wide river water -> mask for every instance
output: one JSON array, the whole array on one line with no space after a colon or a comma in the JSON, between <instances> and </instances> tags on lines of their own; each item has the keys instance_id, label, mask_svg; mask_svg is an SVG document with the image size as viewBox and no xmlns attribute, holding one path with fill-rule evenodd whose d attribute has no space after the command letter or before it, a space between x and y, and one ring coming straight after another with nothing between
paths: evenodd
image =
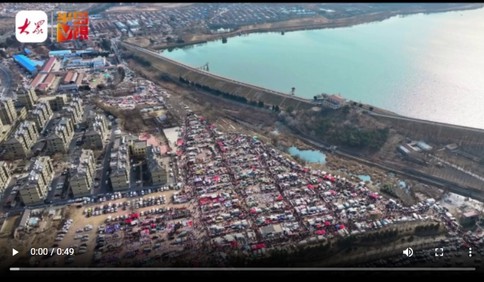
<instances>
[{"instance_id":1,"label":"wide river water","mask_svg":"<svg viewBox=\"0 0 484 282\"><path fill-rule=\"evenodd\" d=\"M163 52L164 56L194 67L199 67L208 62L211 73L286 93L295 87L295 95L311 99L319 93L339 93L345 98L370 104L412 117L484 129L484 9L432 14L419 14L402 17L398 16L382 21L341 28L297 31L282 33L260 33L228 38L227 43L215 41Z\"/></svg>"}]
</instances>

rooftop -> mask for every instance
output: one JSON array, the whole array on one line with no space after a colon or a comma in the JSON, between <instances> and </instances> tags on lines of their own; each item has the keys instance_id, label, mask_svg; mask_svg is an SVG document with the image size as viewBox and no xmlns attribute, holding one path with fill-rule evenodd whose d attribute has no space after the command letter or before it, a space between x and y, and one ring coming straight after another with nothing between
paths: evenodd
<instances>
[{"instance_id":1,"label":"rooftop","mask_svg":"<svg viewBox=\"0 0 484 282\"><path fill-rule=\"evenodd\" d=\"M36 64L30 59L24 55L14 55L13 57L16 62L17 62L31 73L33 73L37 71Z\"/></svg>"}]
</instances>

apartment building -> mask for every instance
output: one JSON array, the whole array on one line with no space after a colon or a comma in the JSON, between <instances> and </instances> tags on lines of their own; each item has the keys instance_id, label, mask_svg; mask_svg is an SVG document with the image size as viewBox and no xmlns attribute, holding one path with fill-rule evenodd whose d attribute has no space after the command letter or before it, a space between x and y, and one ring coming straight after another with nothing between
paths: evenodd
<instances>
[{"instance_id":1,"label":"apartment building","mask_svg":"<svg viewBox=\"0 0 484 282\"><path fill-rule=\"evenodd\" d=\"M28 112L26 107L22 106L20 106L15 108L16 112L16 116L17 116L16 120L18 121L22 121L26 119L27 117Z\"/></svg>"},{"instance_id":2,"label":"apartment building","mask_svg":"<svg viewBox=\"0 0 484 282\"><path fill-rule=\"evenodd\" d=\"M94 154L92 150L85 150L83 149L80 156L78 162L73 165L77 165L75 171L71 172L71 176L69 180L70 187L74 197L79 197L91 194L91 192L95 175L95 171L96 167Z\"/></svg>"},{"instance_id":3,"label":"apartment building","mask_svg":"<svg viewBox=\"0 0 484 282\"><path fill-rule=\"evenodd\" d=\"M76 125L80 123L82 121L84 112L82 102L83 101L79 98L73 98L71 102L66 105L62 110L62 112L63 116L71 118L74 124Z\"/></svg>"},{"instance_id":4,"label":"apartment building","mask_svg":"<svg viewBox=\"0 0 484 282\"><path fill-rule=\"evenodd\" d=\"M104 145L104 141L108 136L109 132L108 131L107 121L104 115L100 114L96 114L91 118L90 123L91 125L84 135L84 147L94 149L103 149Z\"/></svg>"},{"instance_id":5,"label":"apartment building","mask_svg":"<svg viewBox=\"0 0 484 282\"><path fill-rule=\"evenodd\" d=\"M114 191L119 191L129 189L130 185L130 167L129 150L127 142L124 137L118 137L115 141L113 147L111 151L111 157L110 166L111 170L110 175L111 184Z\"/></svg>"},{"instance_id":6,"label":"apartment building","mask_svg":"<svg viewBox=\"0 0 484 282\"><path fill-rule=\"evenodd\" d=\"M167 172L166 168L163 164L159 162L155 155L153 147L149 147L147 151L147 164L150 175L152 185L158 185L165 184L167 181Z\"/></svg>"},{"instance_id":7,"label":"apartment building","mask_svg":"<svg viewBox=\"0 0 484 282\"><path fill-rule=\"evenodd\" d=\"M131 152L133 157L137 159L145 159L147 156L147 144L146 140L131 140L130 142L130 146Z\"/></svg>"},{"instance_id":8,"label":"apartment building","mask_svg":"<svg viewBox=\"0 0 484 282\"><path fill-rule=\"evenodd\" d=\"M58 121L54 128L46 139L47 141L47 149L51 154L58 153L67 153L69 149L69 146L73 138L74 134L74 124L70 118L62 117Z\"/></svg>"},{"instance_id":9,"label":"apartment building","mask_svg":"<svg viewBox=\"0 0 484 282\"><path fill-rule=\"evenodd\" d=\"M35 122L31 121L22 121L18 126L15 131L10 137L7 141L5 141L2 147L6 150L5 157L8 159L17 159L26 158L30 157L32 148L37 141L39 133L36 128Z\"/></svg>"},{"instance_id":10,"label":"apartment building","mask_svg":"<svg viewBox=\"0 0 484 282\"><path fill-rule=\"evenodd\" d=\"M24 106L28 110L32 110L39 99L34 89L31 89L27 90L22 90L17 93L17 100L20 105Z\"/></svg>"},{"instance_id":11,"label":"apartment building","mask_svg":"<svg viewBox=\"0 0 484 282\"><path fill-rule=\"evenodd\" d=\"M12 130L12 126L10 125L4 125L0 119L0 142L4 141L8 136L11 130Z\"/></svg>"},{"instance_id":12,"label":"apartment building","mask_svg":"<svg viewBox=\"0 0 484 282\"><path fill-rule=\"evenodd\" d=\"M20 188L20 195L22 200L25 205L39 204L43 202L47 195L48 191L48 186L50 185L54 175L54 171L50 157L46 156L42 156L34 159L31 163L27 180Z\"/></svg>"},{"instance_id":13,"label":"apartment building","mask_svg":"<svg viewBox=\"0 0 484 282\"><path fill-rule=\"evenodd\" d=\"M0 161L0 193L3 193L4 191L7 187L11 175L8 166L7 162L3 161Z\"/></svg>"},{"instance_id":14,"label":"apartment building","mask_svg":"<svg viewBox=\"0 0 484 282\"><path fill-rule=\"evenodd\" d=\"M17 114L16 109L14 103L12 99L9 98L4 100L0 100L0 120L1 120L3 124L8 124L13 125L15 122L17 118Z\"/></svg>"},{"instance_id":15,"label":"apartment building","mask_svg":"<svg viewBox=\"0 0 484 282\"><path fill-rule=\"evenodd\" d=\"M66 94L59 94L61 95L51 96L41 96L43 97L39 98L39 101L44 101L48 102L53 112L54 111L59 111L63 109L68 103L68 99Z\"/></svg>"},{"instance_id":16,"label":"apartment building","mask_svg":"<svg viewBox=\"0 0 484 282\"><path fill-rule=\"evenodd\" d=\"M29 116L29 120L31 120L35 122L36 126L38 132L42 132L42 131L45 127L53 115L53 113L50 106L48 102L44 101L41 101L34 105L34 106L31 110Z\"/></svg>"}]
</instances>

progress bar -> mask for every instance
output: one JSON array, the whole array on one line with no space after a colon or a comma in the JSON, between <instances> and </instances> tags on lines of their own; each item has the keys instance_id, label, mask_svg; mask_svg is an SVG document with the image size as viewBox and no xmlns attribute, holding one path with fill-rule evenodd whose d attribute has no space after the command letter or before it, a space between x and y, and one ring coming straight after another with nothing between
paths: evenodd
<instances>
[{"instance_id":1,"label":"progress bar","mask_svg":"<svg viewBox=\"0 0 484 282\"><path fill-rule=\"evenodd\" d=\"M359 268L351 267L348 268L344 267L332 267L312 268L305 267L271 268L259 268L255 267L249 268L225 268L203 267L155 268L155 267L96 267L10 267L10 271L109 271L185 271L391 271L434 271L438 272L443 271L476 271L476 267L368 267L370 268L364 267Z\"/></svg>"}]
</instances>

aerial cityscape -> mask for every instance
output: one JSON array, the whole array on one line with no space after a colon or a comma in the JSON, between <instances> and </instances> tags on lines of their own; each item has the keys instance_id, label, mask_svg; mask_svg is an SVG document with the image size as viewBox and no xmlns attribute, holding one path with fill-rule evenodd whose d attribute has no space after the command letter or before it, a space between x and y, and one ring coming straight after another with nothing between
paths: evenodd
<instances>
[{"instance_id":1,"label":"aerial cityscape","mask_svg":"<svg viewBox=\"0 0 484 282\"><path fill-rule=\"evenodd\" d=\"M375 268L436 267L479 272L484 271L484 119L480 91L484 85L483 3L327 3L31 3L0 3L0 272L37 268L109 267L210 268L326 268L336 267ZM40 11L41 18L20 11Z\"/></svg>"}]
</instances>

